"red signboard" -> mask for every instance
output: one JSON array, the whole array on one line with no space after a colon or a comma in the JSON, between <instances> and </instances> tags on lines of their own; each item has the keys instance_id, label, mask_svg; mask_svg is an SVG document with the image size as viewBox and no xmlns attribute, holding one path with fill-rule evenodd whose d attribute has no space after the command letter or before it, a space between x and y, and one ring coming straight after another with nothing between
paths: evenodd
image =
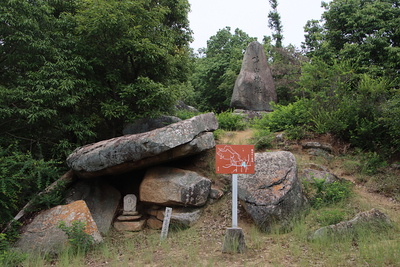
<instances>
[{"instance_id":1,"label":"red signboard","mask_svg":"<svg viewBox=\"0 0 400 267\"><path fill-rule=\"evenodd\" d=\"M216 173L233 174L250 174L254 173L254 145L216 145Z\"/></svg>"}]
</instances>

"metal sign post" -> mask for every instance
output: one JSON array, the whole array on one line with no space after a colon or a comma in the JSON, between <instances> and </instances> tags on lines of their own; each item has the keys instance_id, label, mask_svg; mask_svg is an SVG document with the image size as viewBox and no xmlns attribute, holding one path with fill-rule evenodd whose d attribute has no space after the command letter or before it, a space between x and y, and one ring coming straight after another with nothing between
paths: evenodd
<instances>
[{"instance_id":1,"label":"metal sign post","mask_svg":"<svg viewBox=\"0 0 400 267\"><path fill-rule=\"evenodd\" d=\"M238 202L237 190L238 184L238 174L232 174L232 228L237 228L238 226L237 210Z\"/></svg>"},{"instance_id":2,"label":"metal sign post","mask_svg":"<svg viewBox=\"0 0 400 267\"><path fill-rule=\"evenodd\" d=\"M238 174L250 174L254 173L254 145L216 145L216 173L227 173L232 174L232 227L227 229L226 234L224 239L223 252L228 252L232 253L241 252L245 252L247 248L244 240L244 236L241 228L238 228L238 214L237 210L238 202Z\"/></svg>"}]
</instances>

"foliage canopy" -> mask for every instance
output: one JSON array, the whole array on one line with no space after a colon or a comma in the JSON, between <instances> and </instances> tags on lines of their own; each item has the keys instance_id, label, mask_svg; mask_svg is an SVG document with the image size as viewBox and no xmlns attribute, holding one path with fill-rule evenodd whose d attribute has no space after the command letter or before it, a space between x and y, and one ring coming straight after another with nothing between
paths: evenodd
<instances>
[{"instance_id":1,"label":"foliage canopy","mask_svg":"<svg viewBox=\"0 0 400 267\"><path fill-rule=\"evenodd\" d=\"M60 151L67 152L78 145L120 135L124 122L146 116L152 116L169 110L180 96L179 85L187 81L191 66L188 43L192 39L187 16L189 5L187 0L157 1L148 0L132 1L93 1L73 0L69 1L47 0L30 1L20 0L0 0L0 117L2 121L1 141L4 145L14 139L19 139L21 148L32 149L39 144L43 144L43 156L48 157L55 156L60 158Z\"/></svg>"}]
</instances>

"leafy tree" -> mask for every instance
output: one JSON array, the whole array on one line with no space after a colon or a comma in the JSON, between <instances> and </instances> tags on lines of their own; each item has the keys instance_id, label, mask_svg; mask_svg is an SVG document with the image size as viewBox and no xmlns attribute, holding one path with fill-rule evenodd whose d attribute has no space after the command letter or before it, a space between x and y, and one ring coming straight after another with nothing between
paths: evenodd
<instances>
[{"instance_id":1,"label":"leafy tree","mask_svg":"<svg viewBox=\"0 0 400 267\"><path fill-rule=\"evenodd\" d=\"M400 61L400 32L398 28L400 20L400 2L387 0L335 0L329 3L321 3L326 10L323 14L321 21L309 21L306 26L306 40L303 46L312 60L310 64L305 66L301 82L303 93L310 98L313 104L310 108L313 115L312 119L315 125L319 125L317 132L330 131L360 147L383 152L391 152L397 151L399 142L397 121L393 118L399 117L399 112L396 106L400 95L396 93L400 83L399 77Z\"/></svg>"},{"instance_id":2,"label":"leafy tree","mask_svg":"<svg viewBox=\"0 0 400 267\"><path fill-rule=\"evenodd\" d=\"M278 5L278 1L276 0L269 0L270 5L272 9L269 13L268 16L269 20L268 21L268 25L271 30L273 30L272 38L275 40L275 47L277 48L281 48L282 46L282 40L284 39L283 34L283 28L280 15L277 10Z\"/></svg>"},{"instance_id":3,"label":"leafy tree","mask_svg":"<svg viewBox=\"0 0 400 267\"><path fill-rule=\"evenodd\" d=\"M229 107L231 98L235 82L240 71L243 55L249 43L257 39L250 37L246 33L239 29L235 30L233 35L229 26L219 31L207 41L207 47L204 52L205 56L196 59L196 67L195 72L192 78L192 83L197 95L196 97L199 108L203 110L226 111Z\"/></svg>"},{"instance_id":4,"label":"leafy tree","mask_svg":"<svg viewBox=\"0 0 400 267\"><path fill-rule=\"evenodd\" d=\"M301 51L292 45L287 46L283 46L279 48L272 44L270 37L264 37L264 49L269 59L269 62L274 80L279 104L283 105L294 102L298 93L298 82L302 73L301 68L304 63L308 62L308 58L303 55Z\"/></svg>"},{"instance_id":5,"label":"leafy tree","mask_svg":"<svg viewBox=\"0 0 400 267\"><path fill-rule=\"evenodd\" d=\"M382 108L390 94L390 82L385 78L374 78L367 74L357 74L352 64L346 61L335 62L332 66L321 60L315 60L305 65L303 69L303 74L300 80L301 89L305 97L303 100L306 105L308 120L313 130L318 133L331 133L342 139L350 142L355 146L365 149L372 150L379 150L392 145L386 126L381 122Z\"/></svg>"},{"instance_id":6,"label":"leafy tree","mask_svg":"<svg viewBox=\"0 0 400 267\"><path fill-rule=\"evenodd\" d=\"M0 0L0 116L2 123L0 143L6 144L18 138L22 149L33 149L40 143L44 157L57 156L65 156L59 150L67 152L76 146L121 134L122 125L126 121L145 116L150 116L169 110L182 93L179 85L186 82L191 68L188 43L192 37L187 18L189 5L187 0L157 1L148 0L134 1L94 1L72 0L68 1L48 0L27 1L23 0Z\"/></svg>"},{"instance_id":7,"label":"leafy tree","mask_svg":"<svg viewBox=\"0 0 400 267\"><path fill-rule=\"evenodd\" d=\"M309 21L306 26L307 32L305 46L309 52L308 56L318 56L331 63L334 58L342 60L347 60L355 65L357 72L367 72L375 76L380 76L384 75L398 84L398 71L400 68L400 31L398 26L400 22L400 2L391 0L335 0L331 2L322 4L326 11L322 16L322 26L315 21Z\"/></svg>"}]
</instances>

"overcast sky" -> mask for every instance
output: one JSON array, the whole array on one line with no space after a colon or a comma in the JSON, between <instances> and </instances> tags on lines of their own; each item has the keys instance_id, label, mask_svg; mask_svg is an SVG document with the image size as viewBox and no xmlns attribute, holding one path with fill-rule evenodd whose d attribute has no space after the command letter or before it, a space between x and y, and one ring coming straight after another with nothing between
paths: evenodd
<instances>
[{"instance_id":1,"label":"overcast sky","mask_svg":"<svg viewBox=\"0 0 400 267\"><path fill-rule=\"evenodd\" d=\"M189 14L190 27L194 33L194 42L190 45L196 50L202 47L206 47L206 43L209 38L217 33L218 30L225 28L225 26L230 26L233 34L234 29L238 28L242 30L252 37L257 37L261 43L264 35L271 36L271 31L268 27L268 14L270 10L269 0L189 0L191 7L191 11ZM320 19L324 10L321 6L321 0L278 0L278 13L280 14L283 27L284 45L292 44L299 48L304 39L304 27L307 21L313 19ZM330 2L330 0L326 0L325 2Z\"/></svg>"}]
</instances>

